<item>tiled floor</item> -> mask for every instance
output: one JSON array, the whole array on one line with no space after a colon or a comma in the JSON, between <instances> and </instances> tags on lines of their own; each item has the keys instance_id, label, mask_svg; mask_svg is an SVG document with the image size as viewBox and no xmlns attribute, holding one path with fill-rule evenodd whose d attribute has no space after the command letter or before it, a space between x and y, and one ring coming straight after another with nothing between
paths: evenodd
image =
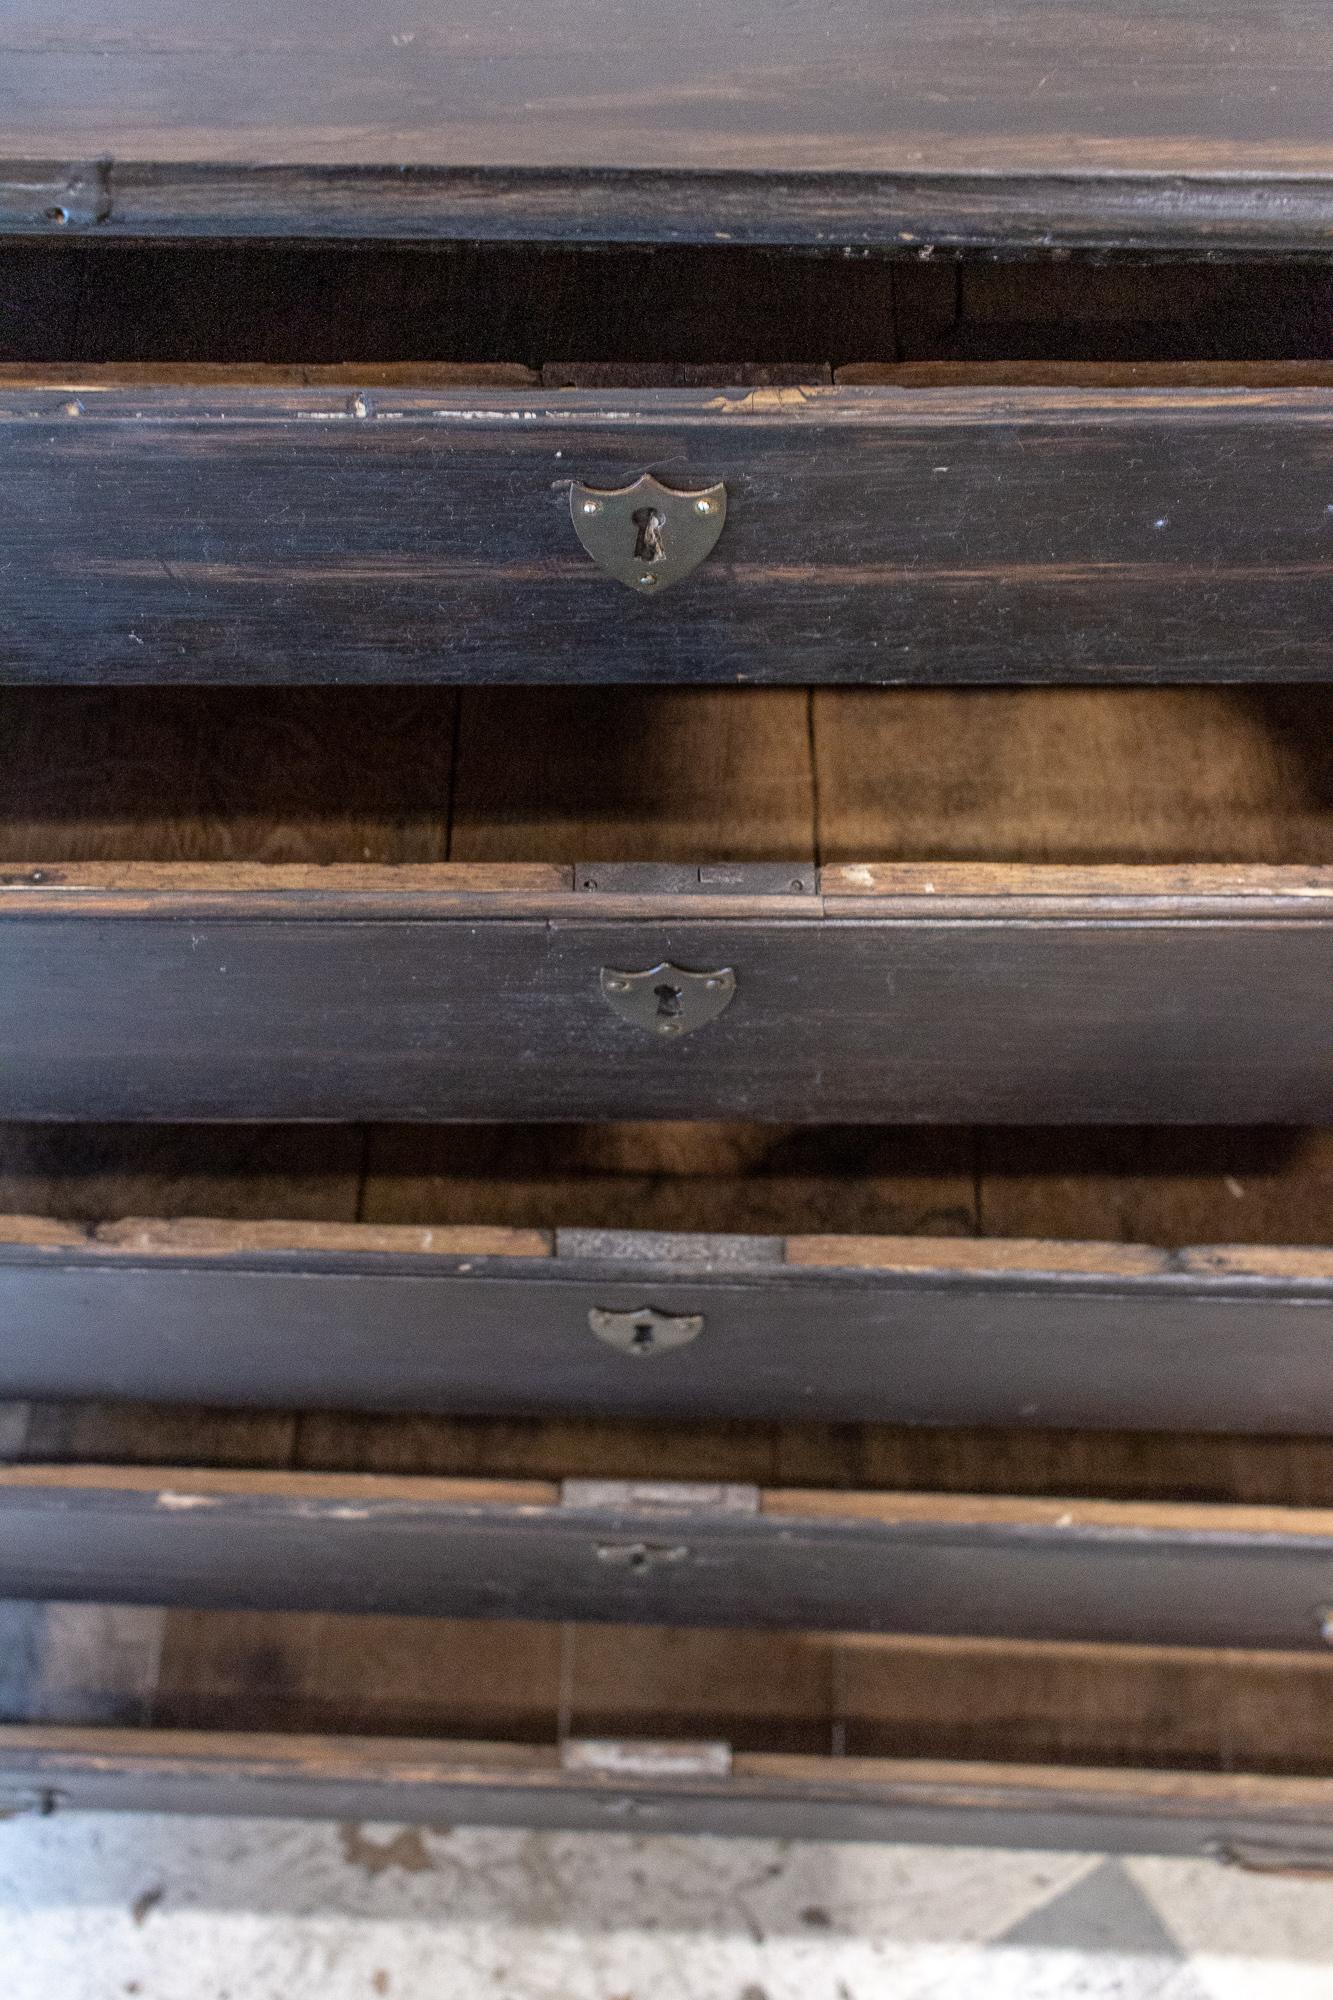
<instances>
[{"instance_id":1,"label":"tiled floor","mask_svg":"<svg viewBox=\"0 0 1333 2000\"><path fill-rule=\"evenodd\" d=\"M847 2000L1242 2000L1328 2000L1333 1994L1333 1882L1247 1875L1217 1865L1079 1856L649 1838L73 1816L0 1824L0 1992L6 2000L417 2000Z\"/></svg>"}]
</instances>

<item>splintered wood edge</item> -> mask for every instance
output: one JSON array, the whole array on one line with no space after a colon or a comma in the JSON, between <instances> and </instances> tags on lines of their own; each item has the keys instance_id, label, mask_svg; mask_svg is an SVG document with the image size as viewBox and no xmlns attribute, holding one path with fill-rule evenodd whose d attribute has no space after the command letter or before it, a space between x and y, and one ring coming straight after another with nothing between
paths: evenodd
<instances>
[{"instance_id":1,"label":"splintered wood edge","mask_svg":"<svg viewBox=\"0 0 1333 2000\"><path fill-rule=\"evenodd\" d=\"M1130 362L998 361L988 362L871 362L847 364L834 371L835 384L848 387L959 388L1049 387L1054 388L1316 388L1333 387L1333 365L1326 361L1236 362L1224 361Z\"/></svg>"},{"instance_id":2,"label":"splintered wood edge","mask_svg":"<svg viewBox=\"0 0 1333 2000\"><path fill-rule=\"evenodd\" d=\"M356 388L530 388L542 385L539 373L518 363L427 363L265 364L148 362L83 364L67 362L0 364L0 392L33 389L77 393L128 388L182 387L241 388L339 387Z\"/></svg>"},{"instance_id":3,"label":"splintered wood edge","mask_svg":"<svg viewBox=\"0 0 1333 2000\"><path fill-rule=\"evenodd\" d=\"M248 1500L310 1518L309 1510L328 1508L330 1523L372 1518L377 1509L449 1510L466 1507L546 1514L559 1512L563 1489L553 1481L399 1474L298 1472L168 1465L114 1465L34 1462L0 1466L0 1507L29 1493L50 1492L96 1500L143 1499L164 1515L190 1515ZM911 1491L851 1491L793 1487L761 1490L758 1517L788 1522L796 1535L802 1522L871 1524L882 1529L933 1528L977 1536L1003 1536L1009 1529L1046 1531L1074 1537L1089 1533L1172 1539L1262 1537L1333 1544L1333 1510L1294 1505L1097 1500L1008 1494L960 1494ZM668 1515L627 1502L613 1509L622 1529L642 1518L659 1524L669 1519L685 1533L692 1518L717 1526L722 1516ZM741 1536L750 1532L744 1518L730 1524Z\"/></svg>"},{"instance_id":4,"label":"splintered wood edge","mask_svg":"<svg viewBox=\"0 0 1333 2000\"><path fill-rule=\"evenodd\" d=\"M558 1744L462 1739L54 1725L0 1725L0 1770L25 1775L147 1776L157 1768L175 1778L218 1773L342 1783L359 1780L404 1785L513 1783L529 1779L565 1790L580 1789L589 1782L562 1770ZM928 1805L1003 1804L1005 1794L1040 1805L1069 1798L1094 1809L1100 1799L1116 1809L1147 1802L1169 1808L1284 1810L1315 1815L1320 1824L1333 1807L1333 1778L1132 1766L904 1759L738 1750L729 1777L711 1780L708 1789L736 1790L736 1780L842 1789L879 1788Z\"/></svg>"},{"instance_id":5,"label":"splintered wood edge","mask_svg":"<svg viewBox=\"0 0 1333 2000\"><path fill-rule=\"evenodd\" d=\"M820 870L820 889L825 900L891 898L1079 898L1278 897L1333 900L1333 866L1300 866L1261 864L1105 864L1079 865L991 862L885 862L827 864Z\"/></svg>"},{"instance_id":6,"label":"splintered wood edge","mask_svg":"<svg viewBox=\"0 0 1333 2000\"><path fill-rule=\"evenodd\" d=\"M1176 1274L1333 1280L1333 1248L1306 1246L1215 1245L1167 1250L1145 1245L1048 1239L891 1237L816 1235L786 1239L786 1264L804 1267L869 1269L903 1273L1062 1274L1116 1277L1150 1277Z\"/></svg>"},{"instance_id":7,"label":"splintered wood edge","mask_svg":"<svg viewBox=\"0 0 1333 2000\"><path fill-rule=\"evenodd\" d=\"M392 1225L265 1220L126 1218L83 1226L37 1216L0 1216L0 1247L122 1253L128 1256L229 1256L243 1253L290 1252L404 1255L454 1258L467 1256L547 1260L555 1255L552 1232L487 1225Z\"/></svg>"},{"instance_id":8,"label":"splintered wood edge","mask_svg":"<svg viewBox=\"0 0 1333 2000\"><path fill-rule=\"evenodd\" d=\"M74 362L0 364L0 394L30 390L79 394L129 389L343 388L349 390L528 389L651 393L656 388L696 387L746 391L747 407L778 413L798 406L802 390L811 388L976 389L1064 389L1273 390L1333 388L1333 365L1326 361L1231 362L1227 361L1130 362L1002 361L985 362L852 362L830 372L822 363L779 371L794 378L774 383L754 379L769 371L753 364L694 364L684 384L666 378L677 371L630 363L553 363L538 371L519 363L419 362L378 363Z\"/></svg>"},{"instance_id":9,"label":"splintered wood edge","mask_svg":"<svg viewBox=\"0 0 1333 2000\"><path fill-rule=\"evenodd\" d=\"M948 1277L1024 1275L1127 1278L1185 1275L1333 1282L1333 1248L1253 1245L1194 1246L1174 1251L1145 1245L1044 1239L884 1236L821 1234L783 1238L782 1262L756 1268L758 1277L786 1268ZM479 1225L412 1225L200 1218L122 1218L83 1225L37 1215L0 1215L0 1252L29 1250L132 1258L222 1258L259 1254L353 1255L455 1259L480 1258L556 1261L555 1230ZM674 1232L657 1233L667 1262ZM561 1259L564 1266L597 1260L574 1256ZM687 1234L681 1241L694 1247L698 1238ZM692 1269L683 1261L682 1278Z\"/></svg>"},{"instance_id":10,"label":"splintered wood edge","mask_svg":"<svg viewBox=\"0 0 1333 2000\"><path fill-rule=\"evenodd\" d=\"M245 862L189 863L128 862L66 863L25 862L0 864L0 896L90 891L114 892L293 893L323 892L331 894L494 893L559 894L573 889L573 866L539 863L267 863Z\"/></svg>"},{"instance_id":11,"label":"splintered wood edge","mask_svg":"<svg viewBox=\"0 0 1333 2000\"><path fill-rule=\"evenodd\" d=\"M328 864L26 861L0 864L0 915L184 915L207 903L233 905L230 915L273 913L335 919L358 903L384 917L414 908L417 915L536 916L548 912L606 921L652 916L752 922L831 918L1072 920L1089 915L1170 918L1333 917L1333 866L968 863L876 862L832 864L820 869L815 894L769 895L745 890L743 875L719 888L681 892L667 885L580 891L572 865L522 863Z\"/></svg>"},{"instance_id":12,"label":"splintered wood edge","mask_svg":"<svg viewBox=\"0 0 1333 2000\"><path fill-rule=\"evenodd\" d=\"M1333 1541L1333 1509L1233 1502L1195 1503L1160 1500L1115 1501L1005 1494L976 1495L926 1492L852 1491L794 1487L761 1491L760 1514L788 1520L859 1521L887 1528L921 1526L994 1534L1009 1528L1050 1530L1076 1536L1088 1531L1154 1535L1165 1538L1201 1536L1266 1536Z\"/></svg>"},{"instance_id":13,"label":"splintered wood edge","mask_svg":"<svg viewBox=\"0 0 1333 2000\"><path fill-rule=\"evenodd\" d=\"M557 1482L533 1479L495 1479L406 1474L305 1472L274 1469L201 1468L193 1465L49 1464L35 1463L0 1465L0 1495L19 1489L151 1496L162 1514L192 1513L246 1499L297 1505L330 1504L342 1520L357 1519L357 1507L392 1506L443 1507L476 1506L542 1510L558 1507L562 1490Z\"/></svg>"},{"instance_id":14,"label":"splintered wood edge","mask_svg":"<svg viewBox=\"0 0 1333 2000\"><path fill-rule=\"evenodd\" d=\"M1015 1239L934 1238L816 1235L787 1238L785 1263L792 1266L872 1269L893 1272L1067 1272L1114 1276L1148 1276L1161 1274L1173 1268L1173 1253L1147 1246ZM1326 1267L1333 1275L1333 1256L1331 1252Z\"/></svg>"}]
</instances>

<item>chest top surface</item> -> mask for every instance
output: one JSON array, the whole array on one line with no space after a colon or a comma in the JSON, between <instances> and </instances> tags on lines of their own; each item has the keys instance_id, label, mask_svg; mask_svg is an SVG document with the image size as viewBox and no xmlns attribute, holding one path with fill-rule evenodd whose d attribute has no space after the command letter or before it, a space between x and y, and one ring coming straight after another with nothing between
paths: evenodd
<instances>
[{"instance_id":1,"label":"chest top surface","mask_svg":"<svg viewBox=\"0 0 1333 2000\"><path fill-rule=\"evenodd\" d=\"M1255 242L1333 247L1333 11L1313 0L995 0L672 0L420 0L369 9L359 0L130 0L114 11L87 0L8 0L0 25L0 228L40 222L196 233L437 233L451 218L431 209L418 176L490 176L478 232L806 241L959 242L963 209L975 240L1079 241L1106 242L1236 240L1240 216ZM47 197L56 180L18 172L18 161L90 165L71 202ZM400 216L393 229L367 211L373 192ZM576 217L572 175L585 176L586 213ZM402 181L394 202L383 190L388 173Z\"/></svg>"}]
</instances>

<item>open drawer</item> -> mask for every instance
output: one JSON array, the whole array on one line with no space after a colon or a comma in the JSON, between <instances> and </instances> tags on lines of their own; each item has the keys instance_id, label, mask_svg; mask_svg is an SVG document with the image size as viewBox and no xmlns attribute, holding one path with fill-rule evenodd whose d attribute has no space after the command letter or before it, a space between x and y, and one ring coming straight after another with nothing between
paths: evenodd
<instances>
[{"instance_id":1,"label":"open drawer","mask_svg":"<svg viewBox=\"0 0 1333 2000\"><path fill-rule=\"evenodd\" d=\"M0 559L6 578L0 678L23 682L836 683L1290 681L1333 679L1333 368L1327 288L1316 273L1263 266L1144 268L1010 266L1006 277L697 250L672 284L641 252L472 251L339 253L138 251L9 250L6 267L38 323L0 379Z\"/></svg>"},{"instance_id":2,"label":"open drawer","mask_svg":"<svg viewBox=\"0 0 1333 2000\"><path fill-rule=\"evenodd\" d=\"M61 1398L0 1407L0 1584L5 1656L0 1788L10 1810L83 1805L1020 1843L1216 1852L1263 1867L1328 1865L1333 1519L1323 1340L1327 1253L1278 1251L1282 1241L1327 1242L1333 1151L1321 1133L798 1130L726 1126L310 1129L58 1125L0 1132L3 1200L46 1216L8 1234L4 1290L6 1389ZM644 1347L655 1309L705 1318L690 1340ZM230 1223L92 1224L94 1215L208 1210ZM1230 1225L1249 1231L1247 1252L1186 1252ZM595 1276L599 1312L625 1305L620 1346L588 1321ZM154 1395L208 1397L211 1409L122 1401L150 1386ZM1168 1246L1077 1245L1100 1231ZM1222 1421L1272 1435L1187 1435ZM860 1240L811 1240L839 1222ZM798 1320L783 1291L809 1284ZM1179 1434L1094 1427L1180 1424ZM402 1392L411 1414L374 1413ZM536 1219L586 1232L548 1238Z\"/></svg>"},{"instance_id":3,"label":"open drawer","mask_svg":"<svg viewBox=\"0 0 1333 2000\"><path fill-rule=\"evenodd\" d=\"M701 1489L698 1475L797 1461L845 1483L859 1446L849 1432L719 1433L378 1422L102 1412L34 1412L1 1483L4 1589L44 1593L48 1602L0 1606L6 1648L0 1786L9 1809L81 1806L892 1838L1219 1852L1260 1866L1327 1866L1333 1851L1333 1780L1328 1749L1333 1660L1321 1638L1321 1598L1333 1573L1330 1515L1303 1504L1329 1492L1327 1449L1220 1442L1207 1448L1049 1438L1039 1449L939 1432L930 1443L931 1491ZM1059 1499L1073 1476L1144 1495L1163 1480L1266 1495L1267 1505ZM696 1476L692 1483L606 1486L606 1473L630 1468ZM252 1467L199 1471L161 1454L195 1448ZM879 1433L879 1464L908 1473L906 1440ZM60 1447L119 1456L118 1464L28 1458ZM488 1466L507 1486L457 1477L463 1464ZM412 1614L430 1609L484 1613L464 1622ZM348 1604L361 1614L270 1607Z\"/></svg>"},{"instance_id":4,"label":"open drawer","mask_svg":"<svg viewBox=\"0 0 1333 2000\"><path fill-rule=\"evenodd\" d=\"M1074 1425L1326 1435L1333 1418L1333 1249L1228 1248L1169 1251L1115 1243L928 1237L755 1236L648 1231L236 1221L120 1222L80 1228L39 1218L0 1219L0 1396L150 1398L227 1405L528 1414L560 1410L652 1416L1037 1426ZM572 1178L567 1199L591 1210L599 1195ZM825 1200L856 1199L830 1175Z\"/></svg>"},{"instance_id":5,"label":"open drawer","mask_svg":"<svg viewBox=\"0 0 1333 2000\"><path fill-rule=\"evenodd\" d=\"M452 1478L149 1466L17 1465L0 1472L0 1596L222 1608L704 1625L797 1626L943 1635L1295 1650L1326 1646L1333 1623L1333 1508L1145 1500L854 1491L670 1478L671 1461L689 1454L645 1430L618 1443L636 1478ZM1170 1448L1159 1446L1154 1470L1169 1494L1179 1490Z\"/></svg>"},{"instance_id":6,"label":"open drawer","mask_svg":"<svg viewBox=\"0 0 1333 2000\"><path fill-rule=\"evenodd\" d=\"M0 1735L0 1802L6 1812L106 1809L529 1826L1196 1853L1264 1870L1327 1869L1333 1861L1333 1777L1327 1751L1333 1660L1312 1656L790 1633L503 1624L297 1614L232 1614L14 1605L0 1610L9 1637L26 1641L31 1671L22 1689L11 1685Z\"/></svg>"},{"instance_id":7,"label":"open drawer","mask_svg":"<svg viewBox=\"0 0 1333 2000\"><path fill-rule=\"evenodd\" d=\"M609 691L4 691L0 711L0 1113L9 1119L371 1120L765 1119L810 1122L1316 1122L1333 1119L1333 710L1327 690Z\"/></svg>"},{"instance_id":8,"label":"open drawer","mask_svg":"<svg viewBox=\"0 0 1333 2000\"><path fill-rule=\"evenodd\" d=\"M785 866L348 869L19 865L0 880L0 1114L13 1118L386 1120L756 1117L775 1120L1308 1122L1333 1119L1333 869L1002 869L861 864L804 872Z\"/></svg>"}]
</instances>

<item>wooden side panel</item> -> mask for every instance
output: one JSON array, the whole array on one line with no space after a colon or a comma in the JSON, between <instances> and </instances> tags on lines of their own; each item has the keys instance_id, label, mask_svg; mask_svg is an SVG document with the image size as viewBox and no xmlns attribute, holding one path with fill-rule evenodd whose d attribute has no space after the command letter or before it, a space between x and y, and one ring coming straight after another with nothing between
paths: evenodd
<instances>
[{"instance_id":1,"label":"wooden side panel","mask_svg":"<svg viewBox=\"0 0 1333 2000\"><path fill-rule=\"evenodd\" d=\"M1119 1428L1325 1435L1333 1424L1333 1283L1290 1279L981 1277L945 1267L910 1273L697 1270L665 1240L656 1259L628 1264L571 1258L504 1268L510 1260L289 1258L140 1262L0 1261L0 1396L122 1399L241 1406L531 1415L545 1411L649 1417ZM664 1314L702 1316L703 1328L688 1344L639 1357L597 1338L591 1320L603 1311L632 1313L648 1303Z\"/></svg>"},{"instance_id":2,"label":"wooden side panel","mask_svg":"<svg viewBox=\"0 0 1333 2000\"><path fill-rule=\"evenodd\" d=\"M12 390L0 397L5 503L0 539L10 581L0 673L9 681L783 682L870 683L1327 680L1333 673L1327 495L1333 392L1327 389L789 388L556 392L357 390L323 389ZM728 521L714 554L660 599L633 593L604 575L581 550L568 515L569 481L618 488L650 468L672 487L726 482Z\"/></svg>"},{"instance_id":3,"label":"wooden side panel","mask_svg":"<svg viewBox=\"0 0 1333 2000\"><path fill-rule=\"evenodd\" d=\"M1333 1117L1333 929L1320 920L1152 922L713 921L597 922L558 922L165 921L139 918L21 919L11 927L0 987L0 1114L11 1118L384 1119L759 1117L797 1120L1304 1123ZM615 1015L599 987L602 968L636 971L666 961L692 969L734 968L737 998L719 1018L670 1043Z\"/></svg>"},{"instance_id":4,"label":"wooden side panel","mask_svg":"<svg viewBox=\"0 0 1333 2000\"><path fill-rule=\"evenodd\" d=\"M323 692L319 718L310 695L286 689L251 698L243 716L233 698L157 690L148 698L8 690L3 697L5 837L59 859L265 858L305 866L336 860L350 845L363 861L426 862L442 854L449 780L452 697L413 696L408 710L381 693L374 715L358 697ZM236 1217L259 1210L309 1223L352 1223L358 1211L365 1138L353 1127L319 1133L267 1127L82 1126L76 1130L0 1126L0 1193L4 1207L77 1223L117 1215ZM148 1720L175 1656L176 1613L145 1607L28 1603L2 1607L6 1628L21 1627L22 1670L4 1689L6 1712L16 1718ZM255 1410L253 1393L240 1409L156 1408L151 1415L119 1402L39 1403L30 1412L22 1448L31 1456L140 1461L156 1452L218 1464L284 1464L294 1453L299 1420L276 1410ZM223 1619L195 1651L193 1667L202 1684L233 1649ZM382 812L384 773L390 767L400 780L394 817ZM440 755L439 699L448 703ZM280 1649L272 1650L266 1668L277 1678Z\"/></svg>"}]
</instances>

